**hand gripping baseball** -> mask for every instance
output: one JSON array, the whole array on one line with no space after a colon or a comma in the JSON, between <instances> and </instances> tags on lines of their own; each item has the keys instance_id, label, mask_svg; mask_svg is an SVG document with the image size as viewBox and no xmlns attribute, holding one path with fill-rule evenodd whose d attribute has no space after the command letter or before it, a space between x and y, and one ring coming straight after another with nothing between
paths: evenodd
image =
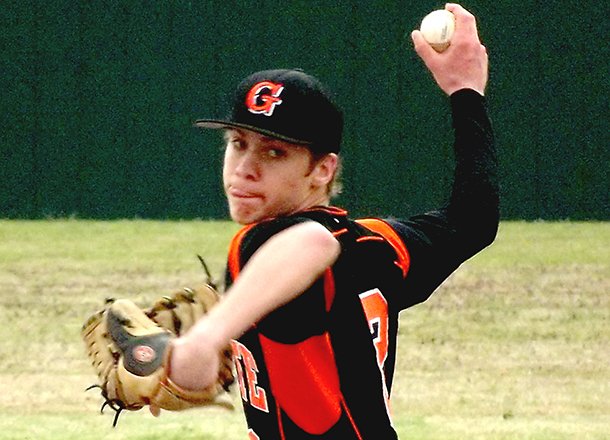
<instances>
[{"instance_id":1,"label":"hand gripping baseball","mask_svg":"<svg viewBox=\"0 0 610 440\"><path fill-rule=\"evenodd\" d=\"M437 52L427 43L419 30L413 31L411 35L415 46L415 50L432 74L439 87L448 95L465 88L472 89L484 95L488 77L488 58L486 49L481 43L479 39L475 17L459 5L448 3L445 8L455 15L455 31L451 41L451 45L442 53Z\"/></svg>"}]
</instances>

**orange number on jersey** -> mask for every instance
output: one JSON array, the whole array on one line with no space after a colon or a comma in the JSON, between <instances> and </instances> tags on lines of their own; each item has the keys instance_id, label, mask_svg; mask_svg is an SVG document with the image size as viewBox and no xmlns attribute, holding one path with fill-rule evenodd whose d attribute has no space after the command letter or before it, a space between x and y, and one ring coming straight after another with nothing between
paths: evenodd
<instances>
[{"instance_id":1,"label":"orange number on jersey","mask_svg":"<svg viewBox=\"0 0 610 440\"><path fill-rule=\"evenodd\" d=\"M379 289L372 289L359 295L371 334L377 357L377 362L381 375L383 383L383 391L386 401L386 408L389 414L389 393L387 388L384 370L385 361L387 360L389 345L389 317L387 301Z\"/></svg>"},{"instance_id":2,"label":"orange number on jersey","mask_svg":"<svg viewBox=\"0 0 610 440\"><path fill-rule=\"evenodd\" d=\"M251 429L250 428L248 432L249 440L260 440L260 437Z\"/></svg>"},{"instance_id":3,"label":"orange number on jersey","mask_svg":"<svg viewBox=\"0 0 610 440\"><path fill-rule=\"evenodd\" d=\"M387 301L378 289L373 289L359 295L361 300L366 317L368 321L377 355L377 362L379 367L383 369L388 353L389 336L388 311Z\"/></svg>"},{"instance_id":4,"label":"orange number on jersey","mask_svg":"<svg viewBox=\"0 0 610 440\"><path fill-rule=\"evenodd\" d=\"M232 349L236 367L238 379L240 387L241 396L244 401L249 401L252 406L264 412L268 412L268 404L265 390L258 386L257 381L257 374L259 371L253 355L245 346L237 341L232 341ZM247 384L247 393L246 390L246 382Z\"/></svg>"}]
</instances>

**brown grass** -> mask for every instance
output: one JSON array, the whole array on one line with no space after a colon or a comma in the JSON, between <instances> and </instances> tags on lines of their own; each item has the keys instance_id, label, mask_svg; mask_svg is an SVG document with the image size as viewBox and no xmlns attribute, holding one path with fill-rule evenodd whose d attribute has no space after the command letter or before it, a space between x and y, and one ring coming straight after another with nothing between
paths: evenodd
<instances>
[{"instance_id":1,"label":"brown grass","mask_svg":"<svg viewBox=\"0 0 610 440\"><path fill-rule=\"evenodd\" d=\"M400 344L393 402L395 424L403 439L606 439L610 422L607 400L610 390L610 296L610 223L524 223L503 223L496 243L453 274L430 300L401 314ZM227 244L236 226L222 222L167 222L133 221L101 222L59 220L34 222L0 221L0 395L0 439L242 439L246 437L242 414L206 408L163 416L158 421L144 411L123 415L118 429L110 429L111 415L98 416L101 400L95 392L85 393L84 388L96 380L87 362L79 332L86 317L98 308L106 297L129 297L144 305L182 285L201 280L203 273L195 256L202 253L219 279L222 273Z\"/></svg>"}]
</instances>

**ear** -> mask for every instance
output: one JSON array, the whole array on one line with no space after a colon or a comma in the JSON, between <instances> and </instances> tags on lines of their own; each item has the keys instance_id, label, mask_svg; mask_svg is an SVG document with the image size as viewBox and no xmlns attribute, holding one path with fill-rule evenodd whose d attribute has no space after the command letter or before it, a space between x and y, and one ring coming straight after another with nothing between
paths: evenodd
<instances>
[{"instance_id":1,"label":"ear","mask_svg":"<svg viewBox=\"0 0 610 440\"><path fill-rule=\"evenodd\" d=\"M311 173L312 179L312 184L317 187L326 187L333 179L337 170L339 160L337 154L333 153L329 153L318 160L315 165Z\"/></svg>"}]
</instances>

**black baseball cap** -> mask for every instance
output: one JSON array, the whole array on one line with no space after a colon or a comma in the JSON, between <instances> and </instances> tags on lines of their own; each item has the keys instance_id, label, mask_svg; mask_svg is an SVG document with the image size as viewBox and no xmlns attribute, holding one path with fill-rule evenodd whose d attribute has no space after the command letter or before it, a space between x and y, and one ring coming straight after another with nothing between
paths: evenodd
<instances>
[{"instance_id":1,"label":"black baseball cap","mask_svg":"<svg viewBox=\"0 0 610 440\"><path fill-rule=\"evenodd\" d=\"M228 128L243 128L293 143L307 146L313 153L336 153L340 151L343 127L343 117L341 111L320 82L315 78L298 69L279 69L255 72L240 83L232 99L232 109L228 117L217 119L200 119L194 122L197 127L217 129Z\"/></svg>"}]
</instances>

